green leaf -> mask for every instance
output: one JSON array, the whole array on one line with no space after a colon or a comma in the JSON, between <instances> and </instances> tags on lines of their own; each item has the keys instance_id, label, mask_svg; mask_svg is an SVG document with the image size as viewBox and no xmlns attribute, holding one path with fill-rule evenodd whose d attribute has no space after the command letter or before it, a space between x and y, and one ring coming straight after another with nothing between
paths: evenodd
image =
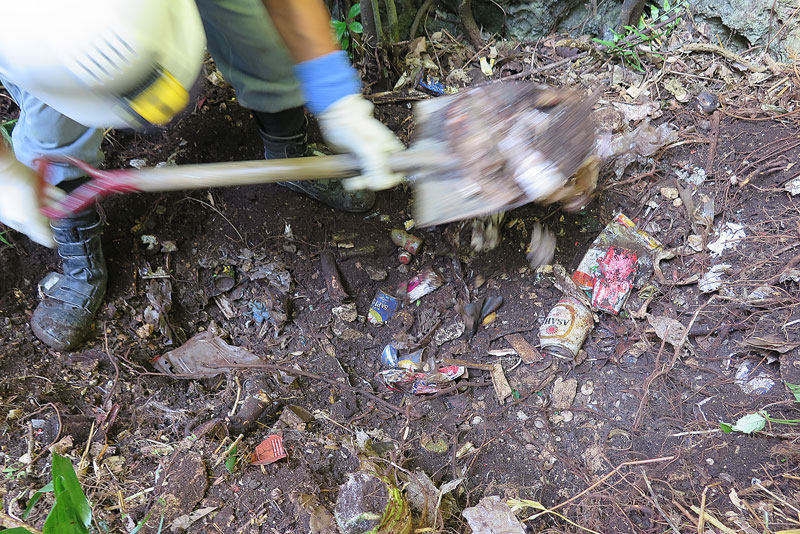
<instances>
[{"instance_id":1,"label":"green leaf","mask_svg":"<svg viewBox=\"0 0 800 534\"><path fill-rule=\"evenodd\" d=\"M793 384L786 382L785 384L793 395L795 400L795 402L800 402L800 385Z\"/></svg>"},{"instance_id":2,"label":"green leaf","mask_svg":"<svg viewBox=\"0 0 800 534\"><path fill-rule=\"evenodd\" d=\"M730 424L724 423L720 423L720 427L721 431L725 433L729 433L733 432L732 426Z\"/></svg>"},{"instance_id":3,"label":"green leaf","mask_svg":"<svg viewBox=\"0 0 800 534\"><path fill-rule=\"evenodd\" d=\"M651 18L655 20L656 19L658 19L660 12L660 10L655 5L651 5Z\"/></svg>"},{"instance_id":4,"label":"green leaf","mask_svg":"<svg viewBox=\"0 0 800 534\"><path fill-rule=\"evenodd\" d=\"M11 247L15 246L9 242L5 237L6 231L2 231L4 232L0 232L0 243L10 247ZM3 472L6 472L5 468Z\"/></svg>"},{"instance_id":5,"label":"green leaf","mask_svg":"<svg viewBox=\"0 0 800 534\"><path fill-rule=\"evenodd\" d=\"M608 47L614 47L615 43L611 41L599 39L600 38L593 38L592 40L597 43Z\"/></svg>"},{"instance_id":6,"label":"green leaf","mask_svg":"<svg viewBox=\"0 0 800 534\"><path fill-rule=\"evenodd\" d=\"M741 432L749 435L753 432L760 431L765 427L766 421L765 412L761 412L757 413L752 413L742 417L731 427L733 431Z\"/></svg>"},{"instance_id":7,"label":"green leaf","mask_svg":"<svg viewBox=\"0 0 800 534\"><path fill-rule=\"evenodd\" d=\"M359 2L357 2L353 4L348 13L348 19L351 20L359 16L361 12L361 6Z\"/></svg>"},{"instance_id":8,"label":"green leaf","mask_svg":"<svg viewBox=\"0 0 800 534\"><path fill-rule=\"evenodd\" d=\"M152 513L152 509L134 528L129 534L137 534L146 524L148 520ZM163 513L162 516L163 518Z\"/></svg>"},{"instance_id":9,"label":"green leaf","mask_svg":"<svg viewBox=\"0 0 800 534\"><path fill-rule=\"evenodd\" d=\"M67 458L54 453L52 461L52 474L55 499L55 504L44 522L43 534L88 534L91 523L91 506L84 494L74 470L71 461Z\"/></svg>"},{"instance_id":10,"label":"green leaf","mask_svg":"<svg viewBox=\"0 0 800 534\"><path fill-rule=\"evenodd\" d=\"M347 50L349 46L349 36L345 33L340 40L341 47L343 50Z\"/></svg>"},{"instance_id":11,"label":"green leaf","mask_svg":"<svg viewBox=\"0 0 800 534\"><path fill-rule=\"evenodd\" d=\"M351 33L359 34L363 33L363 27L361 23L359 22L353 22L349 23L348 28Z\"/></svg>"},{"instance_id":12,"label":"green leaf","mask_svg":"<svg viewBox=\"0 0 800 534\"><path fill-rule=\"evenodd\" d=\"M231 450L228 456L225 461L225 466L227 470L231 473L233 473L235 466L237 462L237 456L238 446L234 446Z\"/></svg>"},{"instance_id":13,"label":"green leaf","mask_svg":"<svg viewBox=\"0 0 800 534\"><path fill-rule=\"evenodd\" d=\"M53 492L54 490L52 481L34 493L29 502L23 514L22 519L25 520L28 516L33 507L40 499L45 493Z\"/></svg>"},{"instance_id":14,"label":"green leaf","mask_svg":"<svg viewBox=\"0 0 800 534\"><path fill-rule=\"evenodd\" d=\"M15 528L9 529L5 529L1 531L0 530L0 534L32 534L26 529L21 527L17 527Z\"/></svg>"}]
</instances>

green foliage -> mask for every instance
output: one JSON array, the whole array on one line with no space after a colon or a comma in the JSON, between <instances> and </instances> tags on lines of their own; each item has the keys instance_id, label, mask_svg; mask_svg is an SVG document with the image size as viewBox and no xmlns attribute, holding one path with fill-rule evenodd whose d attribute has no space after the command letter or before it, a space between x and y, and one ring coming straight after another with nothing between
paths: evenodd
<instances>
[{"instance_id":1,"label":"green foliage","mask_svg":"<svg viewBox=\"0 0 800 534\"><path fill-rule=\"evenodd\" d=\"M54 504L46 519L42 530L43 534L89 534L92 517L91 505L85 496L71 462L69 459L54 453L52 460L52 481L34 494L29 503L23 515L23 519L27 518L34 505L40 500L44 493L53 492L55 500ZM19 534L28 532L24 527L0 531L0 534Z\"/></svg>"},{"instance_id":2,"label":"green foliage","mask_svg":"<svg viewBox=\"0 0 800 534\"><path fill-rule=\"evenodd\" d=\"M5 233L6 235L7 231L4 231L0 232L0 243L1 243L6 246L12 247L15 245L12 245L5 237ZM6 473L6 478L11 478L8 473L9 467L6 467L3 472Z\"/></svg>"},{"instance_id":3,"label":"green foliage","mask_svg":"<svg viewBox=\"0 0 800 534\"><path fill-rule=\"evenodd\" d=\"M356 2L351 7L345 20L332 20L331 25L336 39L342 50L346 50L351 57L352 55L352 45L354 41L351 35L363 33L363 27L361 23L354 20L360 16L361 8L360 3Z\"/></svg>"},{"instance_id":4,"label":"green foliage","mask_svg":"<svg viewBox=\"0 0 800 534\"><path fill-rule=\"evenodd\" d=\"M238 446L234 446L230 451L228 456L225 461L225 466L227 470L231 473L233 473L235 467L238 459L237 454L238 450Z\"/></svg>"},{"instance_id":5,"label":"green foliage","mask_svg":"<svg viewBox=\"0 0 800 534\"><path fill-rule=\"evenodd\" d=\"M17 119L12 120L0 123L0 135L7 146L11 147L12 143L11 136L11 132L17 122Z\"/></svg>"},{"instance_id":6,"label":"green foliage","mask_svg":"<svg viewBox=\"0 0 800 534\"><path fill-rule=\"evenodd\" d=\"M669 0L663 0L661 9L655 4L651 4L649 16L642 15L636 25L623 26L624 32L620 33L611 29L612 39L592 39L597 43L606 47L606 52L613 57L619 59L624 64L640 72L644 72L639 47L643 45L649 48L652 55L662 58L660 54L654 51L658 47L670 36L672 32L681 22L680 16L670 21L674 14L682 5L682 0L673 6ZM664 24L656 29L658 24Z\"/></svg>"},{"instance_id":7,"label":"green foliage","mask_svg":"<svg viewBox=\"0 0 800 534\"><path fill-rule=\"evenodd\" d=\"M785 384L793 395L796 402L800 403L800 385L793 384L786 382Z\"/></svg>"},{"instance_id":8,"label":"green foliage","mask_svg":"<svg viewBox=\"0 0 800 534\"><path fill-rule=\"evenodd\" d=\"M758 412L748 414L740 418L732 425L725 423L720 423L720 427L722 431L727 433L734 432L739 432L749 434L763 430L767 422L792 426L800 425L800 420L795 420L775 418L771 417L764 409Z\"/></svg>"}]
</instances>

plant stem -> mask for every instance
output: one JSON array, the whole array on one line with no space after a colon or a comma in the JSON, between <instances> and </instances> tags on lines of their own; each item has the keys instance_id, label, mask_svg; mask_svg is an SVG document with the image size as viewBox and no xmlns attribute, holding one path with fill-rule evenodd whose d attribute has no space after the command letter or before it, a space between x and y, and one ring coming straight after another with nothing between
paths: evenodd
<instances>
[{"instance_id":1,"label":"plant stem","mask_svg":"<svg viewBox=\"0 0 800 534\"><path fill-rule=\"evenodd\" d=\"M394 0L383 0L386 7L388 23L389 24L388 35L391 44L399 41L399 30L397 12L396 6Z\"/></svg>"},{"instance_id":2,"label":"plant stem","mask_svg":"<svg viewBox=\"0 0 800 534\"><path fill-rule=\"evenodd\" d=\"M481 37L480 30L473 16L471 8L471 0L459 0L458 7L458 15L470 41L477 50L483 47L483 41Z\"/></svg>"}]
</instances>

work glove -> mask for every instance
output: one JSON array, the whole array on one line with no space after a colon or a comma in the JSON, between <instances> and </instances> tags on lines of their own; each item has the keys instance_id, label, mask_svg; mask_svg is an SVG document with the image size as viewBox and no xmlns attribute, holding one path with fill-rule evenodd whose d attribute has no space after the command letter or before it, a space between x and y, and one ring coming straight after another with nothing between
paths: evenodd
<instances>
[{"instance_id":1,"label":"work glove","mask_svg":"<svg viewBox=\"0 0 800 534\"><path fill-rule=\"evenodd\" d=\"M402 150L404 146L389 129L372 116L373 105L359 94L351 94L340 99L318 115L319 126L327 143L336 150L355 154L360 161L363 175L342 181L345 188L351 190L367 189L378 190L388 189L400 183L403 179L403 175L392 172L389 166L388 157L390 153Z\"/></svg>"},{"instance_id":2,"label":"work glove","mask_svg":"<svg viewBox=\"0 0 800 534\"><path fill-rule=\"evenodd\" d=\"M19 162L9 153L0 153L0 222L20 232L27 234L29 238L38 243L51 248L55 246L48 220L39 210L40 202L37 193L37 177L33 170ZM45 186L45 194L49 197L56 198L61 195L60 190L51 186Z\"/></svg>"},{"instance_id":3,"label":"work glove","mask_svg":"<svg viewBox=\"0 0 800 534\"><path fill-rule=\"evenodd\" d=\"M373 105L360 95L360 81L345 52L339 50L295 65L294 72L302 87L308 109L318 118L321 129L327 143L336 150L353 153L360 160L363 175L343 181L347 189L370 189L377 190L391 188L402 181L403 176L391 172L388 163L388 153L404 149L403 145L388 128L372 116Z\"/></svg>"}]
</instances>

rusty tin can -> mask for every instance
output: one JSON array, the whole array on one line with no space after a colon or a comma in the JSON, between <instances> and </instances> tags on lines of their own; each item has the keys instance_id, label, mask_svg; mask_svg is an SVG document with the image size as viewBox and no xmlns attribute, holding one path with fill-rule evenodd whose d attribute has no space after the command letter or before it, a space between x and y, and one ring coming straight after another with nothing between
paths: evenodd
<instances>
[{"instance_id":1,"label":"rusty tin can","mask_svg":"<svg viewBox=\"0 0 800 534\"><path fill-rule=\"evenodd\" d=\"M402 264L406 265L410 263L411 263L413 257L412 254L404 250L398 253L398 261Z\"/></svg>"},{"instance_id":2,"label":"rusty tin can","mask_svg":"<svg viewBox=\"0 0 800 534\"><path fill-rule=\"evenodd\" d=\"M580 300L572 297L564 297L552 308L539 330L539 338L542 351L564 359L573 359L578 353L593 326L593 320L591 312Z\"/></svg>"}]
</instances>

